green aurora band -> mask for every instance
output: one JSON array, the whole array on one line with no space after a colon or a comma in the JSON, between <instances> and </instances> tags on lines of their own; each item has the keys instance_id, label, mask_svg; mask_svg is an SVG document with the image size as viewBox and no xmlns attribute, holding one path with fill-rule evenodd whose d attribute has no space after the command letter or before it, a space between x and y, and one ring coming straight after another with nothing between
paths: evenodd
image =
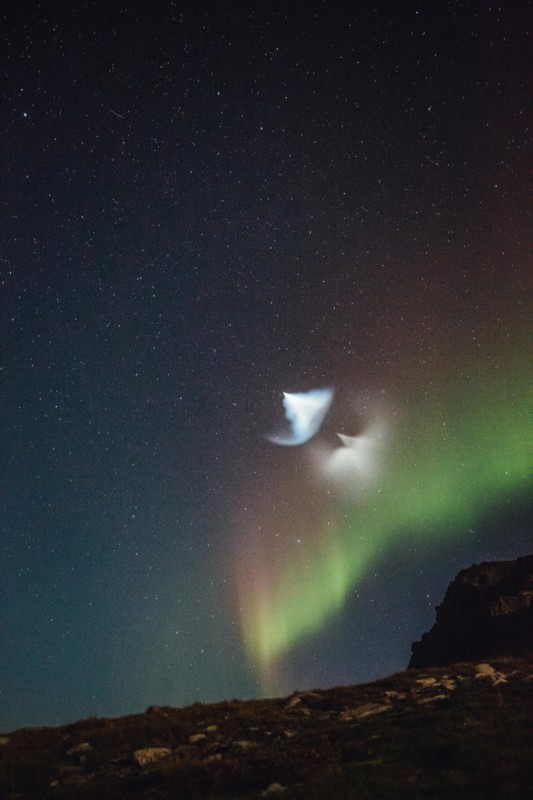
<instances>
[{"instance_id":1,"label":"green aurora band","mask_svg":"<svg viewBox=\"0 0 533 800\"><path fill-rule=\"evenodd\" d=\"M376 558L395 540L413 541L418 537L443 536L458 537L493 510L531 488L531 444L533 437L529 405L527 371L523 366L524 357L510 359L508 353L504 369L502 360L492 359L489 369L475 369L442 379L437 387L433 381L413 381L418 391L404 398L400 410L393 419L386 469L380 479L365 496L350 504L337 503L335 520L315 536L310 546L279 561L278 568L269 574L242 614L243 633L249 657L258 671L265 689L272 690L276 660L301 640L318 631L344 603L348 595Z\"/></svg>"}]
</instances>

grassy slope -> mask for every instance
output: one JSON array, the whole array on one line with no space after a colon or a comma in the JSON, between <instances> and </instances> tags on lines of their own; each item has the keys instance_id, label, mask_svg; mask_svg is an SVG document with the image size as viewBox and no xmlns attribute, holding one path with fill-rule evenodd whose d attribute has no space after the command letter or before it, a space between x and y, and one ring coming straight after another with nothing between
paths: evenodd
<instances>
[{"instance_id":1,"label":"grassy slope","mask_svg":"<svg viewBox=\"0 0 533 800\"><path fill-rule=\"evenodd\" d=\"M477 678L472 664L400 673L372 684L303 693L284 699L226 702L210 705L197 704L184 709L150 709L144 714L117 719L91 719L58 728L27 729L8 734L9 741L0 746L0 798L37 800L41 798L118 800L134 798L179 798L183 800L218 800L223 797L250 800L263 796L288 800L316 800L420 798L519 799L533 797L533 664L515 659L491 662L498 674ZM169 747L171 755L143 769L133 759L134 750L147 747ZM286 788L283 792L265 792L274 782ZM77 745L85 745L82 750L69 754ZM190 742L199 733L205 737Z\"/></svg>"}]
</instances>

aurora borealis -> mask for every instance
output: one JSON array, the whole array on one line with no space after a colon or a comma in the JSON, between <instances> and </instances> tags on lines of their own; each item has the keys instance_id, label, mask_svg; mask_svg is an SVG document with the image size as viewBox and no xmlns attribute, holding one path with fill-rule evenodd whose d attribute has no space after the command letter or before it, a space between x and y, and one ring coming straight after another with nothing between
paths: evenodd
<instances>
[{"instance_id":1,"label":"aurora borealis","mask_svg":"<svg viewBox=\"0 0 533 800\"><path fill-rule=\"evenodd\" d=\"M133 713L148 707L243 698L371 680L403 669L455 573L475 562L516 558L532 551L530 378L531 272L529 93L524 67L530 55L528 12L518 4L384 2L335 8L324 2L255 4L81 2L59 7L22 0L2 6L4 41L0 109L4 123L0 268L2 293L2 489L0 559L1 633L5 656L0 661L0 730Z\"/></svg>"},{"instance_id":2,"label":"aurora borealis","mask_svg":"<svg viewBox=\"0 0 533 800\"><path fill-rule=\"evenodd\" d=\"M276 660L303 638L310 636L327 623L375 560L399 536L408 548L415 537L443 536L458 540L482 519L530 488L532 428L527 387L527 371L520 355L528 338L525 334L511 347L487 354L487 369L480 369L479 353L470 361L462 354L462 361L440 366L439 373L411 375L411 392L400 399L390 398L385 463L381 476L369 484L351 500L327 490L300 465L286 463L283 468L302 474L302 484L311 483L310 487L291 487L295 494L287 520L274 519L272 525L259 523L255 535L239 543L252 551L238 562L247 567L240 575L242 624L249 657L258 669L266 691L279 691ZM314 519L304 507L311 502L318 512ZM298 461L309 461L309 454L298 452ZM303 526L298 523L299 513L306 517Z\"/></svg>"}]
</instances>

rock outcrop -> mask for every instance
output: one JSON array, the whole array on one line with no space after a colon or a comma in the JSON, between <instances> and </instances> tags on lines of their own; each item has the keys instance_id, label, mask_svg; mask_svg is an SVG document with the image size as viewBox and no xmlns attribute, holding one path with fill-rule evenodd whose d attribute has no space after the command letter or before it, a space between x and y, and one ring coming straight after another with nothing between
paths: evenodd
<instances>
[{"instance_id":1,"label":"rock outcrop","mask_svg":"<svg viewBox=\"0 0 533 800\"><path fill-rule=\"evenodd\" d=\"M409 668L420 668L499 657L511 656L528 658L533 656L533 554L511 561L482 563L461 571L449 586L443 601L436 609L436 622L428 633L424 634L421 641L413 643Z\"/></svg>"}]
</instances>

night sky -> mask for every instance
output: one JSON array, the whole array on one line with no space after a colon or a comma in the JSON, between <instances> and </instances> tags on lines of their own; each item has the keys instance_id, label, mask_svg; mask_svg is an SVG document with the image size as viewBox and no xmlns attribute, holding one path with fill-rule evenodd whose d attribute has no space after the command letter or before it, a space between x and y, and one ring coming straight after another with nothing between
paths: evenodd
<instances>
[{"instance_id":1,"label":"night sky","mask_svg":"<svg viewBox=\"0 0 533 800\"><path fill-rule=\"evenodd\" d=\"M530 262L527 3L471 2L265 3L87 2L2 4L0 257L2 284L2 491L0 557L0 730L140 712L148 706L285 694L301 689L367 681L406 668L412 644L434 621L434 608L458 570L484 560L515 558L532 551L530 375ZM283 406L285 391L308 403L313 389L329 400L300 442L279 442L294 433Z\"/></svg>"}]
</instances>

